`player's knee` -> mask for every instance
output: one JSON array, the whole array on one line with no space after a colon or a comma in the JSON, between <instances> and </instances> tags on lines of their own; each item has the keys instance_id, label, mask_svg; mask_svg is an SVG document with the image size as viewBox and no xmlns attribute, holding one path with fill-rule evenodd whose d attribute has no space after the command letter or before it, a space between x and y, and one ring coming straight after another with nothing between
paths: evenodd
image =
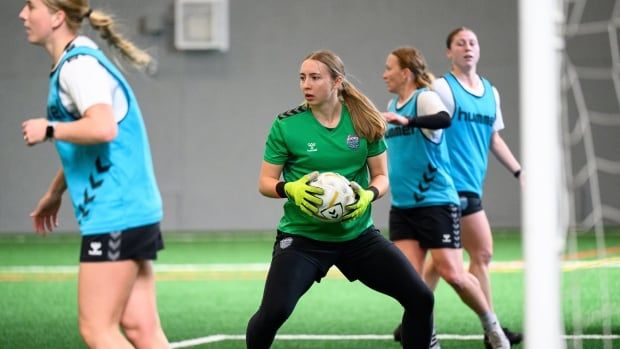
<instances>
[{"instance_id":1,"label":"player's knee","mask_svg":"<svg viewBox=\"0 0 620 349\"><path fill-rule=\"evenodd\" d=\"M474 254L470 255L470 263L482 266L486 266L485 267L489 265L491 261L493 256L493 252L492 249L488 248L482 248L477 251Z\"/></svg>"},{"instance_id":2,"label":"player's knee","mask_svg":"<svg viewBox=\"0 0 620 349\"><path fill-rule=\"evenodd\" d=\"M457 291L463 289L465 286L466 279L463 271L460 271L455 268L448 266L438 269L441 276L449 285L457 290Z\"/></svg>"},{"instance_id":3,"label":"player's knee","mask_svg":"<svg viewBox=\"0 0 620 349\"><path fill-rule=\"evenodd\" d=\"M159 338L160 325L157 319L135 319L133 320L123 319L121 325L128 340L137 348L144 348L153 347L149 344L156 338Z\"/></svg>"},{"instance_id":4,"label":"player's knee","mask_svg":"<svg viewBox=\"0 0 620 349\"><path fill-rule=\"evenodd\" d=\"M95 347L96 341L95 336L96 332L95 329L90 326L83 321L79 321L79 333L82 339L87 346L91 348Z\"/></svg>"},{"instance_id":5,"label":"player's knee","mask_svg":"<svg viewBox=\"0 0 620 349\"><path fill-rule=\"evenodd\" d=\"M99 326L91 322L87 321L83 319L80 319L78 324L79 330L80 335L85 344L90 348L95 348L100 347L100 344L105 343L107 338L110 334L110 329Z\"/></svg>"},{"instance_id":6,"label":"player's knee","mask_svg":"<svg viewBox=\"0 0 620 349\"><path fill-rule=\"evenodd\" d=\"M412 311L419 313L429 314L432 313L434 305L434 295L431 289L425 285L422 287L417 287L406 292L407 298L403 301L401 300L403 307Z\"/></svg>"},{"instance_id":7,"label":"player's knee","mask_svg":"<svg viewBox=\"0 0 620 349\"><path fill-rule=\"evenodd\" d=\"M279 307L274 307L270 313L271 322L278 324L284 323L288 318L291 314L294 308L287 305L281 304L283 305L277 306Z\"/></svg>"},{"instance_id":8,"label":"player's knee","mask_svg":"<svg viewBox=\"0 0 620 349\"><path fill-rule=\"evenodd\" d=\"M291 314L293 310L294 306L282 303L274 304L267 307L262 307L257 314L257 318L261 323L265 323L270 324L278 328L286 321Z\"/></svg>"},{"instance_id":9,"label":"player's knee","mask_svg":"<svg viewBox=\"0 0 620 349\"><path fill-rule=\"evenodd\" d=\"M424 288L424 289L420 291L418 305L418 311L420 311L424 313L432 314L434 306L434 295L431 289L427 287Z\"/></svg>"}]
</instances>

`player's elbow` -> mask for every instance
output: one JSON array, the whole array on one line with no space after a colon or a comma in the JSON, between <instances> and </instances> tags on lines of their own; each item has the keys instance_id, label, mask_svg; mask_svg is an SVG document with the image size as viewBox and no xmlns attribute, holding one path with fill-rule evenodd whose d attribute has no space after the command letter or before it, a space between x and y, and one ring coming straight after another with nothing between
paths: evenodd
<instances>
[{"instance_id":1,"label":"player's elbow","mask_svg":"<svg viewBox=\"0 0 620 349\"><path fill-rule=\"evenodd\" d=\"M258 190L261 195L268 197L271 197L268 183L261 177L259 180L258 186Z\"/></svg>"},{"instance_id":2,"label":"player's elbow","mask_svg":"<svg viewBox=\"0 0 620 349\"><path fill-rule=\"evenodd\" d=\"M98 140L103 143L112 141L117 138L118 132L118 127L116 123L115 123L100 129L97 135Z\"/></svg>"}]
</instances>

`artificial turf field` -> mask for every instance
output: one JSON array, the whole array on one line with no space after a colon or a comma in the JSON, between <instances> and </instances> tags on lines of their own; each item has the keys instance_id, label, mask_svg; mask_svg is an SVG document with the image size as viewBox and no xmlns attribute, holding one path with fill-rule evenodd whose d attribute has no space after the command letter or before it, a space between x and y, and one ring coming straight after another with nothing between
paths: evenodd
<instances>
[{"instance_id":1,"label":"artificial turf field","mask_svg":"<svg viewBox=\"0 0 620 349\"><path fill-rule=\"evenodd\" d=\"M174 348L245 348L243 337L247 321L259 305L273 242L273 234L264 232L178 233L166 232L166 247L156 264L159 308L164 329ZM52 234L46 237L0 234L0 349L61 348L84 348L77 331L76 279L79 239L78 234ZM391 338L391 334L401 315L401 308L396 302L363 286L359 282L349 283L335 268L322 282L314 285L300 301L294 313L281 329L272 348L343 349L400 348ZM562 299L564 323L567 334L577 336L566 339L567 348L620 348L620 232L606 234L606 258L595 255L596 242L591 234L579 238L579 254L571 256L564 269ZM495 309L503 325L515 330L523 329L524 282L523 278L521 240L518 233L502 231L495 234L495 252L492 273ZM483 348L479 321L447 284L441 282L436 292L435 321L443 349ZM605 318L611 325L611 335L602 339L579 336L579 332L588 335L603 335ZM576 312L581 314L578 325L574 325L573 316ZM601 292L601 284L606 284L609 292Z\"/></svg>"}]
</instances>

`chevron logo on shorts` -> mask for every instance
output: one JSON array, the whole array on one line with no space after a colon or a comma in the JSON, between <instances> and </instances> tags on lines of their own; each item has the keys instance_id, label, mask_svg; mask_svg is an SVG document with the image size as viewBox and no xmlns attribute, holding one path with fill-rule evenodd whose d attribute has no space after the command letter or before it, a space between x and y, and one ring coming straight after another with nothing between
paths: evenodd
<instances>
[{"instance_id":1,"label":"chevron logo on shorts","mask_svg":"<svg viewBox=\"0 0 620 349\"><path fill-rule=\"evenodd\" d=\"M118 260L120 256L121 240L121 233L120 231L118 232L110 233L110 238L108 241L108 248L107 255L108 259L113 261Z\"/></svg>"}]
</instances>

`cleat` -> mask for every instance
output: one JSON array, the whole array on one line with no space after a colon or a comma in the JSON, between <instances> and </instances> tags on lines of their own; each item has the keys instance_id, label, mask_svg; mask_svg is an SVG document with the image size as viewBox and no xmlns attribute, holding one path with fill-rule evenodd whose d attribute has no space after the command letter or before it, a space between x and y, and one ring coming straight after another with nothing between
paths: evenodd
<instances>
[{"instance_id":1,"label":"cleat","mask_svg":"<svg viewBox=\"0 0 620 349\"><path fill-rule=\"evenodd\" d=\"M511 346L509 341L502 329L497 326L491 330L486 332L484 338L484 343L486 348L495 349L510 349Z\"/></svg>"},{"instance_id":2,"label":"cleat","mask_svg":"<svg viewBox=\"0 0 620 349\"><path fill-rule=\"evenodd\" d=\"M513 332L508 329L509 328L503 327L501 328L508 339L511 345L511 346L519 344L523 341L523 334L518 332Z\"/></svg>"},{"instance_id":3,"label":"cleat","mask_svg":"<svg viewBox=\"0 0 620 349\"><path fill-rule=\"evenodd\" d=\"M441 349L440 344L438 340L436 332L434 328L433 327L432 337L431 335L431 340L430 344L429 349Z\"/></svg>"},{"instance_id":4,"label":"cleat","mask_svg":"<svg viewBox=\"0 0 620 349\"><path fill-rule=\"evenodd\" d=\"M399 324L395 329L393 332L393 335L394 341L399 342L401 342L402 324Z\"/></svg>"},{"instance_id":5,"label":"cleat","mask_svg":"<svg viewBox=\"0 0 620 349\"><path fill-rule=\"evenodd\" d=\"M439 342L437 338L435 329L433 328L429 349L441 349ZM401 342L402 326L402 324L399 324L395 329L393 332L393 337L395 342Z\"/></svg>"},{"instance_id":6,"label":"cleat","mask_svg":"<svg viewBox=\"0 0 620 349\"><path fill-rule=\"evenodd\" d=\"M508 329L509 328L503 327L502 328L502 329L509 341L511 346L513 346L519 344L523 341L523 334L518 332L513 332ZM494 349L489 341L488 337L485 333L484 340L484 344L486 349Z\"/></svg>"}]
</instances>

